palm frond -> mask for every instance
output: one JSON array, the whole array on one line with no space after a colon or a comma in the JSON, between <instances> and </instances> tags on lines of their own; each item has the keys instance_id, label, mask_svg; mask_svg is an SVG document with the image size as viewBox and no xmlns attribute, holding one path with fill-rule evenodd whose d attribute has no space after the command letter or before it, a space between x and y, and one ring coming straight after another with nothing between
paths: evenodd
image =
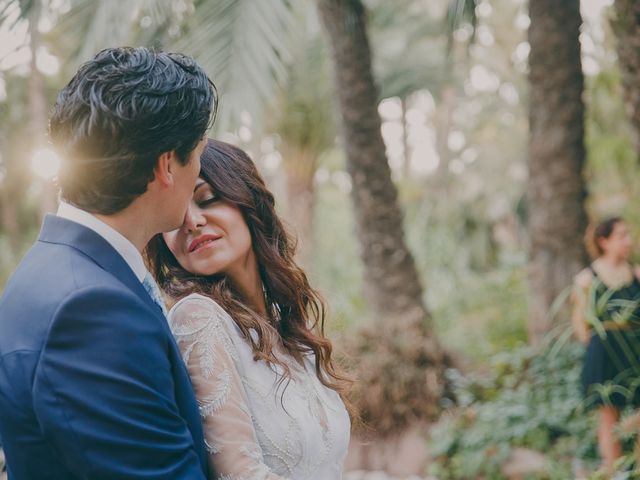
<instances>
[{"instance_id":1,"label":"palm frond","mask_svg":"<svg viewBox=\"0 0 640 480\"><path fill-rule=\"evenodd\" d=\"M453 46L453 37L454 33L461 25L465 21L471 25L472 29L472 34L470 43L472 43L474 39L478 20L476 13L477 0L450 0L445 20L447 35L447 52L451 53Z\"/></svg>"},{"instance_id":2,"label":"palm frond","mask_svg":"<svg viewBox=\"0 0 640 480\"><path fill-rule=\"evenodd\" d=\"M59 53L70 59L68 66L73 69L81 62L91 57L100 50L108 47L139 44L138 38L142 29L140 25L140 19L146 16L150 17L153 29L158 30L165 25L174 15L175 0L111 0L107 1L85 0L72 0L71 9L61 16L51 36L55 38L54 44L58 46Z\"/></svg>"},{"instance_id":3,"label":"palm frond","mask_svg":"<svg viewBox=\"0 0 640 480\"><path fill-rule=\"evenodd\" d=\"M224 129L234 122L242 111L248 111L257 120L264 106L271 102L277 85L282 85L287 75L286 66L290 59L290 46L297 33L293 4L286 0L262 0L258 2L247 0L196 0L194 14L186 19L184 32L178 40L172 43L172 48L194 56L210 75L220 91L221 101L217 127Z\"/></svg>"},{"instance_id":4,"label":"palm frond","mask_svg":"<svg viewBox=\"0 0 640 480\"><path fill-rule=\"evenodd\" d=\"M415 90L428 89L436 96L447 80L445 64L448 60L444 55L446 35L442 20L443 10L434 11L427 3L414 0L400 0L396 3L382 0L370 0L370 26L375 73L379 83L380 99L395 96L405 98Z\"/></svg>"},{"instance_id":5,"label":"palm frond","mask_svg":"<svg viewBox=\"0 0 640 480\"><path fill-rule=\"evenodd\" d=\"M24 26L33 7L33 0L29 1L19 0L5 0L0 2L0 31L7 33L14 34ZM12 51L5 52L8 54L12 53L23 45L15 45Z\"/></svg>"},{"instance_id":6,"label":"palm frond","mask_svg":"<svg viewBox=\"0 0 640 480\"><path fill-rule=\"evenodd\" d=\"M0 25L9 30L9 31L13 30L20 21L27 18L35 4L35 0L5 0L0 3Z\"/></svg>"},{"instance_id":7,"label":"palm frond","mask_svg":"<svg viewBox=\"0 0 640 480\"><path fill-rule=\"evenodd\" d=\"M137 0L113 0L106 2L97 2L93 0L73 0L69 11L61 16L50 36L56 41L50 42L57 46L58 54L70 59L67 64L68 68L73 69L80 63L106 47L121 45L127 42L132 28L132 14L137 8Z\"/></svg>"},{"instance_id":8,"label":"palm frond","mask_svg":"<svg viewBox=\"0 0 640 480\"><path fill-rule=\"evenodd\" d=\"M293 3L288 0L188 0L180 2L176 0L71 0L71 9L59 19L55 31L50 34L55 37L58 54L70 59L66 66L71 69L105 47L134 43L158 47L183 52L192 56L204 67L222 94L217 126L223 128L236 120L243 111L248 111L257 121L263 109L275 96L276 86L283 85L288 72L287 67L291 57L290 48L299 32L295 12L308 6L308 2Z\"/></svg>"}]
</instances>

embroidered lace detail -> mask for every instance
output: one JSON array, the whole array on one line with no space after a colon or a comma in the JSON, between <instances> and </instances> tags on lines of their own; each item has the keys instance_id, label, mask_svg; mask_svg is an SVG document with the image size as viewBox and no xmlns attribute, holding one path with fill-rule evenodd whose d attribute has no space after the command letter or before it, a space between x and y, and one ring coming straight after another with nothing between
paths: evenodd
<instances>
[{"instance_id":1,"label":"embroidered lace detail","mask_svg":"<svg viewBox=\"0 0 640 480\"><path fill-rule=\"evenodd\" d=\"M290 382L280 382L283 373L277 366L271 367L264 362L254 360L250 345L241 335L232 318L217 304L209 298L194 294L178 302L168 315L169 322L190 374L203 420L206 445L214 478L221 480L340 480L349 434L349 420L343 405L336 393L323 386L316 377L312 358L303 366L283 356L290 366L292 377Z\"/></svg>"}]
</instances>

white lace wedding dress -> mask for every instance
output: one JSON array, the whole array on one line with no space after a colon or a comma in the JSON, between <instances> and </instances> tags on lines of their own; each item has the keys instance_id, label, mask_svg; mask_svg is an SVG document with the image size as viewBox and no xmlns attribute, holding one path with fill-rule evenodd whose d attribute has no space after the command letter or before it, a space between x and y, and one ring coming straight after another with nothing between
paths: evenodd
<instances>
[{"instance_id":1,"label":"white lace wedding dress","mask_svg":"<svg viewBox=\"0 0 640 480\"><path fill-rule=\"evenodd\" d=\"M205 436L213 478L223 480L333 480L342 479L342 468L349 440L350 424L346 409L336 392L323 386L316 377L312 357L307 358L305 368L293 361L289 362L293 378L288 385L286 381L281 382L282 367L270 367L263 361L254 361L251 347L231 317L214 300L193 293L176 304L168 315L169 322L191 376L203 421Z\"/></svg>"}]
</instances>

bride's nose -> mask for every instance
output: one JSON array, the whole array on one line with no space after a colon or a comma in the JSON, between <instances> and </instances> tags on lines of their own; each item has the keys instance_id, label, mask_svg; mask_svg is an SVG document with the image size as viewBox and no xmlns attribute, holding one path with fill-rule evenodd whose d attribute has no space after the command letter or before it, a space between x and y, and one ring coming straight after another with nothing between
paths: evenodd
<instances>
[{"instance_id":1,"label":"bride's nose","mask_svg":"<svg viewBox=\"0 0 640 480\"><path fill-rule=\"evenodd\" d=\"M183 226L187 232L192 232L197 230L205 225L206 221L200 209L196 206L190 205L187 210L185 217Z\"/></svg>"}]
</instances>

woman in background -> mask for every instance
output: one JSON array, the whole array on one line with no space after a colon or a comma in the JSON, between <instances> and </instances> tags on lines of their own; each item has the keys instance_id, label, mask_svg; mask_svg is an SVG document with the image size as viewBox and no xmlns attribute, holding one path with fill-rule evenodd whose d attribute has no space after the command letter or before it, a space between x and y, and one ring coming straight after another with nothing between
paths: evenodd
<instances>
[{"instance_id":1,"label":"woman in background","mask_svg":"<svg viewBox=\"0 0 640 480\"><path fill-rule=\"evenodd\" d=\"M201 173L182 227L154 239L146 251L152 273L172 304L168 319L190 373L199 404L214 478L317 480L340 480L349 439L350 420L342 398L345 381L333 365L331 343L323 334L324 306L293 259L294 248L274 208L274 200L253 163L243 151L226 143L210 140L201 158Z\"/></svg>"},{"instance_id":2,"label":"woman in background","mask_svg":"<svg viewBox=\"0 0 640 480\"><path fill-rule=\"evenodd\" d=\"M575 277L573 296L574 306L572 321L577 338L587 346L582 376L583 387L587 406L598 408L599 422L597 435L599 448L605 470L611 472L616 459L622 455L622 446L613 429L620 417L620 411L630 405L636 408L640 403L640 385L637 380L640 376L640 309L640 267L631 264L632 238L627 224L620 217L613 217L602 222L587 235L587 244L594 261Z\"/></svg>"}]
</instances>

